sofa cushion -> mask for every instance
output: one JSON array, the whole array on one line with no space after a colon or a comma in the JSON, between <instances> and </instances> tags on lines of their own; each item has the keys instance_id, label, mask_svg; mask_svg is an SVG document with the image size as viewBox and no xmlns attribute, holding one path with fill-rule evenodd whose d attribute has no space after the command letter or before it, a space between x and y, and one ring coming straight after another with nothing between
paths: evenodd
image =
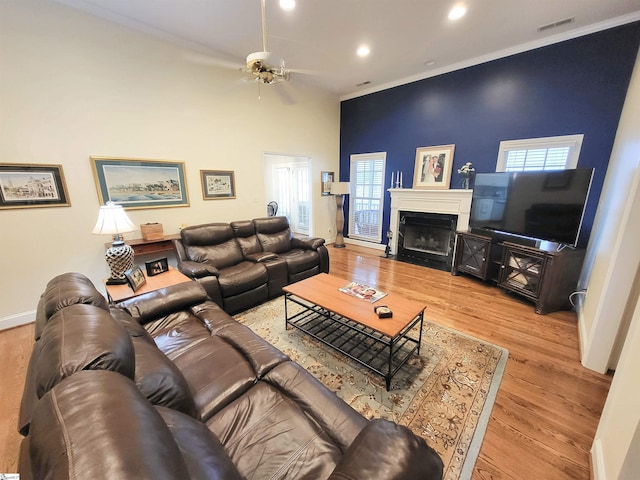
<instances>
[{"instance_id":1,"label":"sofa cushion","mask_svg":"<svg viewBox=\"0 0 640 480\"><path fill-rule=\"evenodd\" d=\"M174 410L163 407L156 407L169 429L180 450L189 472L189 479L194 480L241 480L242 478L240 474L217 437L201 422Z\"/></svg>"},{"instance_id":2,"label":"sofa cushion","mask_svg":"<svg viewBox=\"0 0 640 480\"><path fill-rule=\"evenodd\" d=\"M135 381L139 389L152 404L168 407L192 416L196 415L195 405L186 381L179 369L154 344L150 344L141 337L133 337L132 340L135 352L136 365L135 372Z\"/></svg>"},{"instance_id":3,"label":"sofa cushion","mask_svg":"<svg viewBox=\"0 0 640 480\"><path fill-rule=\"evenodd\" d=\"M208 224L188 227L181 230L181 237L185 252L189 260L206 263L220 269L233 265L243 260L242 250L235 237L233 229L229 224L221 223Z\"/></svg>"},{"instance_id":4,"label":"sofa cushion","mask_svg":"<svg viewBox=\"0 0 640 480\"><path fill-rule=\"evenodd\" d=\"M232 460L242 475L249 479L284 478L328 478L341 456L340 450L321 427L304 413L300 406L277 388L264 382L259 382L248 391L211 418L207 424L222 442Z\"/></svg>"},{"instance_id":5,"label":"sofa cushion","mask_svg":"<svg viewBox=\"0 0 640 480\"><path fill-rule=\"evenodd\" d=\"M243 261L235 265L230 266L221 271L218 279L223 297L229 297L255 288L268 283L268 276L266 267L260 263L256 263L248 261Z\"/></svg>"},{"instance_id":6,"label":"sofa cushion","mask_svg":"<svg viewBox=\"0 0 640 480\"><path fill-rule=\"evenodd\" d=\"M78 304L64 308L52 316L35 347L31 361L38 362L35 373L36 393L39 398L64 379L82 370L112 370L133 379L135 369L135 355L131 340L124 327L112 318L108 312L98 307L91 305Z\"/></svg>"},{"instance_id":7,"label":"sofa cushion","mask_svg":"<svg viewBox=\"0 0 640 480\"><path fill-rule=\"evenodd\" d=\"M169 429L159 414L140 393L133 382L118 373L106 371L83 371L66 379L55 387L40 400L35 410L31 427L29 446L33 479L137 479L172 480L189 478L187 468Z\"/></svg>"},{"instance_id":8,"label":"sofa cushion","mask_svg":"<svg viewBox=\"0 0 640 480\"><path fill-rule=\"evenodd\" d=\"M282 216L280 217L266 217L253 220L257 236L261 244L264 251L272 252L278 254L286 252L291 249L291 240L292 234L289 225L288 219Z\"/></svg>"},{"instance_id":9,"label":"sofa cushion","mask_svg":"<svg viewBox=\"0 0 640 480\"><path fill-rule=\"evenodd\" d=\"M262 247L256 235L254 224L250 219L245 221L237 221L230 224L238 241L244 256L247 257L248 255L255 254L262 251Z\"/></svg>"},{"instance_id":10,"label":"sofa cushion","mask_svg":"<svg viewBox=\"0 0 640 480\"><path fill-rule=\"evenodd\" d=\"M246 392L256 382L256 376L252 367L243 354L221 338L214 336L200 342L183 351L172 360L183 374L191 390L196 407L196 416L205 421L226 405Z\"/></svg>"},{"instance_id":11,"label":"sofa cushion","mask_svg":"<svg viewBox=\"0 0 640 480\"><path fill-rule=\"evenodd\" d=\"M319 255L317 251L310 250L294 249L279 255L284 258L287 264L289 275L293 275L318 267L319 263Z\"/></svg>"},{"instance_id":12,"label":"sofa cushion","mask_svg":"<svg viewBox=\"0 0 640 480\"><path fill-rule=\"evenodd\" d=\"M108 303L104 296L98 292L93 284L85 275L75 272L69 272L57 276L49 281L39 301L35 325L35 340L39 339L46 324L51 316L58 311L68 306L76 304L85 304L94 305L108 311Z\"/></svg>"}]
</instances>

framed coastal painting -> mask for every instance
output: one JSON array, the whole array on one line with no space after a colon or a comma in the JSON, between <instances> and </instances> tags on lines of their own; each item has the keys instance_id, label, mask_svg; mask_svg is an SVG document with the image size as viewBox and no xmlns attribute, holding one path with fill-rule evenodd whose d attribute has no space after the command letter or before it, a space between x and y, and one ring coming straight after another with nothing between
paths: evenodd
<instances>
[{"instance_id":1,"label":"framed coastal painting","mask_svg":"<svg viewBox=\"0 0 640 480\"><path fill-rule=\"evenodd\" d=\"M126 209L135 209L189 206L184 162L108 157L91 157L93 172L100 204L102 205L109 201L121 205Z\"/></svg>"},{"instance_id":2,"label":"framed coastal painting","mask_svg":"<svg viewBox=\"0 0 640 480\"><path fill-rule=\"evenodd\" d=\"M0 209L71 206L61 165L35 164L16 164L0 163Z\"/></svg>"},{"instance_id":3,"label":"framed coastal painting","mask_svg":"<svg viewBox=\"0 0 640 480\"><path fill-rule=\"evenodd\" d=\"M234 171L212 170L200 170L203 198L204 200L225 199L231 199L236 198L236 192Z\"/></svg>"},{"instance_id":4,"label":"framed coastal painting","mask_svg":"<svg viewBox=\"0 0 640 480\"><path fill-rule=\"evenodd\" d=\"M427 147L420 147L416 149L416 153L414 173L413 188L418 189L449 189L453 162L454 149L455 145L447 145Z\"/></svg>"}]
</instances>

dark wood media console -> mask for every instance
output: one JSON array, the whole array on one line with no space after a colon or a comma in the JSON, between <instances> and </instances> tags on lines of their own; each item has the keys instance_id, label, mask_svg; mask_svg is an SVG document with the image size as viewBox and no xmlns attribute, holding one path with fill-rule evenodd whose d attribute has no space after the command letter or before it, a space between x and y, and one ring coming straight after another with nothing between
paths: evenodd
<instances>
[{"instance_id":1,"label":"dark wood media console","mask_svg":"<svg viewBox=\"0 0 640 480\"><path fill-rule=\"evenodd\" d=\"M466 273L487 281L492 281L499 287L522 296L534 302L536 314L544 314L570 308L569 296L576 290L577 284L586 250L568 247L560 248L556 243L544 242L535 247L506 241L499 237L486 236L474 233L458 232L452 274Z\"/></svg>"}]
</instances>

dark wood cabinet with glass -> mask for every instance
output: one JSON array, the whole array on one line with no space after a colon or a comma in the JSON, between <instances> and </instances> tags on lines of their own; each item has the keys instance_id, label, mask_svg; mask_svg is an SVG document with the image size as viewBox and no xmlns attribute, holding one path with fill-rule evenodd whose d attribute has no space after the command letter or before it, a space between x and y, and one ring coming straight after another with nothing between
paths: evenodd
<instances>
[{"instance_id":1,"label":"dark wood cabinet with glass","mask_svg":"<svg viewBox=\"0 0 640 480\"><path fill-rule=\"evenodd\" d=\"M535 313L544 314L564 309L570 307L569 297L576 289L585 253L584 249L576 249L568 247L558 249L557 244L545 242L538 248L524 246L507 242L503 242L503 257L498 285L503 288L526 297L535 302Z\"/></svg>"},{"instance_id":2,"label":"dark wood cabinet with glass","mask_svg":"<svg viewBox=\"0 0 640 480\"><path fill-rule=\"evenodd\" d=\"M455 255L452 272L455 276L460 272L471 274L483 280L490 280L497 281L500 269L500 264L502 252L502 248L495 244L491 238L470 233L458 232Z\"/></svg>"},{"instance_id":3,"label":"dark wood cabinet with glass","mask_svg":"<svg viewBox=\"0 0 640 480\"><path fill-rule=\"evenodd\" d=\"M576 249L569 247L560 248L558 244L541 241L539 246L533 247L505 241L488 236L459 232L457 236L456 249L452 271L454 275L461 273L468 273L484 280L494 281L499 287L524 297L534 302L536 313L543 314L565 309L570 307L569 298L570 294L575 291L584 258L584 249Z\"/></svg>"}]
</instances>

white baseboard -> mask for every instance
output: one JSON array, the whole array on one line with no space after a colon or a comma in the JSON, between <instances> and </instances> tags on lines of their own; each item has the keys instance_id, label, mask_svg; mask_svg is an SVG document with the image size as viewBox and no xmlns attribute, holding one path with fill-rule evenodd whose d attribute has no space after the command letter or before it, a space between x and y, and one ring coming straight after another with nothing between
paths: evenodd
<instances>
[{"instance_id":1,"label":"white baseboard","mask_svg":"<svg viewBox=\"0 0 640 480\"><path fill-rule=\"evenodd\" d=\"M354 239L353 239L345 237L344 239L344 243L346 244L350 244L363 247L384 251L386 246L381 244Z\"/></svg>"},{"instance_id":2,"label":"white baseboard","mask_svg":"<svg viewBox=\"0 0 640 480\"><path fill-rule=\"evenodd\" d=\"M607 475L606 474L604 454L602 448L602 444L600 440L596 438L592 446L591 451L591 468L592 466L591 478L594 480L606 480Z\"/></svg>"},{"instance_id":3,"label":"white baseboard","mask_svg":"<svg viewBox=\"0 0 640 480\"><path fill-rule=\"evenodd\" d=\"M1 318L0 319L0 331L35 322L36 314L36 310L25 312Z\"/></svg>"}]
</instances>

